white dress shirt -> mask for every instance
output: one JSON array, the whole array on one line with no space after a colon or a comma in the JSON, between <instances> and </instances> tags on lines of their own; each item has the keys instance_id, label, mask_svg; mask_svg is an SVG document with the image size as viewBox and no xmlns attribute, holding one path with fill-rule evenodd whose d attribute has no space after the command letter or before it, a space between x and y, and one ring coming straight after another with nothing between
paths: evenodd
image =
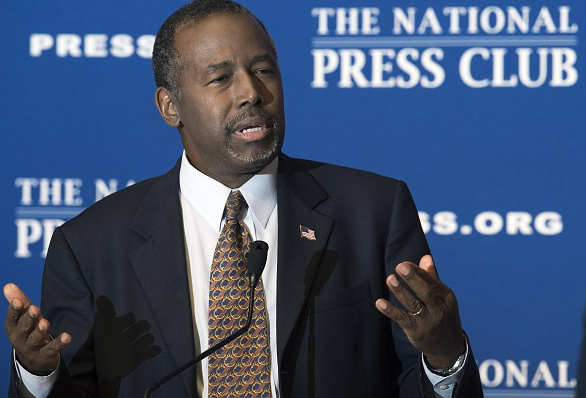
<instances>
[{"instance_id":1,"label":"white dress shirt","mask_svg":"<svg viewBox=\"0 0 586 398\"><path fill-rule=\"evenodd\" d=\"M227 198L232 190L200 172L190 164L184 153L182 159L180 174L180 185L187 256L191 279L193 312L201 353L208 348L208 323L209 283L212 261L216 244L225 220L224 209ZM249 207L244 217L244 223L250 231L252 240L264 240L269 246L267 262L262 275L269 326L269 338L271 362L271 385L274 398L279 398L278 383L278 366L276 341L277 263L277 238L278 222L276 182L278 162L276 159L238 189L244 197ZM204 359L201 365L203 388L202 396L207 397L208 386L207 375L208 361Z\"/></svg>"}]
</instances>

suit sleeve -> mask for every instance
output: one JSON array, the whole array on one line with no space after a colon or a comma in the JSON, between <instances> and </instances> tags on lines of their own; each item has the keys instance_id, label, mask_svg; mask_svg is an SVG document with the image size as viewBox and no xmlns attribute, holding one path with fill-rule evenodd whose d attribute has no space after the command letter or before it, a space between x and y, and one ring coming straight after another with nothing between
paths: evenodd
<instances>
[{"instance_id":1,"label":"suit sleeve","mask_svg":"<svg viewBox=\"0 0 586 398\"><path fill-rule=\"evenodd\" d=\"M386 247L385 262L387 276L395 272L395 268L400 262L409 261L417 264L424 255L431 254L424 234L422 230L416 207L407 186L400 180L397 185L389 228L389 233ZM402 329L394 322L390 320L394 346L402 367L398 382L399 383L400 398L425 397L429 398L434 397L433 388L424 373L421 361L421 353L410 343ZM483 396L478 371L471 348L459 383L456 387L453 398L474 398ZM389 299L393 305L403 307L393 294Z\"/></svg>"},{"instance_id":2,"label":"suit sleeve","mask_svg":"<svg viewBox=\"0 0 586 398\"><path fill-rule=\"evenodd\" d=\"M426 239L421 227L416 208L410 193L405 183L398 181L393 202L385 254L386 276L395 273L395 268L400 262L409 261L417 264L422 257L430 252ZM420 352L410 343L402 329L394 322L389 319L394 348L401 365L401 372L398 379L400 398L422 398L426 396L423 391L424 386L423 382L424 377L420 362ZM393 305L403 307L392 293L389 298Z\"/></svg>"},{"instance_id":3,"label":"suit sleeve","mask_svg":"<svg viewBox=\"0 0 586 398\"><path fill-rule=\"evenodd\" d=\"M62 397L82 398L99 396L95 372L95 365L93 349L92 326L94 322L94 298L80 269L78 262L61 229L57 228L54 232L44 267L41 306L43 316L51 322L51 329L54 336L67 331L72 337L72 342L62 353L61 368L57 379L48 398Z\"/></svg>"}]
</instances>

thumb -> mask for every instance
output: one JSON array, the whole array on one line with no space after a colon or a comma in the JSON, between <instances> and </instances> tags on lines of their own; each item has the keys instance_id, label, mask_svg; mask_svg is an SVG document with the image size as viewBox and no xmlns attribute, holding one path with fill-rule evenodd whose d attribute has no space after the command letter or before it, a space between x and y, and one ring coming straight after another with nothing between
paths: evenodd
<instances>
[{"instance_id":1,"label":"thumb","mask_svg":"<svg viewBox=\"0 0 586 398\"><path fill-rule=\"evenodd\" d=\"M31 301L25 293L16 285L12 283L9 283L5 285L3 290L5 297L10 304L14 300L12 299L17 298L21 300L25 308L31 304Z\"/></svg>"},{"instance_id":2,"label":"thumb","mask_svg":"<svg viewBox=\"0 0 586 398\"><path fill-rule=\"evenodd\" d=\"M437 276L437 274L432 256L430 255L426 255L421 258L419 265L420 267L434 276Z\"/></svg>"}]
</instances>

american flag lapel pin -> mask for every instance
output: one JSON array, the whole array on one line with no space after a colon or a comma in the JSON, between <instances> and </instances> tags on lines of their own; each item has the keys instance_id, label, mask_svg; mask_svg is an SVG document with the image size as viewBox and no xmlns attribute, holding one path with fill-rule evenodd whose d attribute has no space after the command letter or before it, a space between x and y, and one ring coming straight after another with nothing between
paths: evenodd
<instances>
[{"instance_id":1,"label":"american flag lapel pin","mask_svg":"<svg viewBox=\"0 0 586 398\"><path fill-rule=\"evenodd\" d=\"M300 225L300 230L301 238L304 238L312 241L316 241L315 231L304 226Z\"/></svg>"}]
</instances>

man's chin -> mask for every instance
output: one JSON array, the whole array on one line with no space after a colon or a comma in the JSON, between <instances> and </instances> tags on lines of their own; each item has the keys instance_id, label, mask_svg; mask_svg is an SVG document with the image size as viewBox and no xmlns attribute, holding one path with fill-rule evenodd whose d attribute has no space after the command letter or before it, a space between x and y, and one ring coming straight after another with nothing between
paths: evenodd
<instances>
[{"instance_id":1,"label":"man's chin","mask_svg":"<svg viewBox=\"0 0 586 398\"><path fill-rule=\"evenodd\" d=\"M249 166L257 171L265 167L269 164L276 158L278 154L278 150L273 150L269 151L265 151L260 153L252 154L235 154L236 159L243 164Z\"/></svg>"},{"instance_id":2,"label":"man's chin","mask_svg":"<svg viewBox=\"0 0 586 398\"><path fill-rule=\"evenodd\" d=\"M249 150L241 151L236 150L230 146L226 147L228 151L233 158L244 165L247 165L256 169L259 170L268 165L280 153L280 148L277 140L273 140L269 145L262 148L256 148L253 151L249 146Z\"/></svg>"}]
</instances>

